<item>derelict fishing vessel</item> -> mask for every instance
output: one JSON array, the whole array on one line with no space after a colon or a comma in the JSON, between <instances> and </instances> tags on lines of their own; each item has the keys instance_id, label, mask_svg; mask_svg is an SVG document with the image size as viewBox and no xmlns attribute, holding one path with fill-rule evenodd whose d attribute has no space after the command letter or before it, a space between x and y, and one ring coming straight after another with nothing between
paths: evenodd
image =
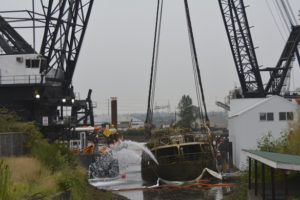
<instances>
[{"instance_id":1,"label":"derelict fishing vessel","mask_svg":"<svg viewBox=\"0 0 300 200\"><path fill-rule=\"evenodd\" d=\"M156 181L158 177L170 181L187 181L196 179L202 172L204 168L215 169L216 164L215 162L214 155L210 140L210 136L203 130L198 132L189 132L176 134L164 133L152 133L151 139L147 142L147 146L155 156L159 164L158 165L145 154L142 155L141 167L143 180L151 182Z\"/></svg>"},{"instance_id":2,"label":"derelict fishing vessel","mask_svg":"<svg viewBox=\"0 0 300 200\"><path fill-rule=\"evenodd\" d=\"M187 0L184 1L191 53L195 82L199 113L201 124L200 129L196 132L191 132L179 133L167 131L161 131L155 132L151 131L152 127L153 108L157 67L158 53L161 26L163 5L163 0L158 0L156 21L153 52L149 91L148 100L147 115L145 123L145 132L148 140L146 144L158 161L158 165L145 154L142 154L141 171L143 180L152 182L157 180L158 177L169 181L187 181L196 179L202 172L204 168L216 169L214 154L214 152L211 141L211 136L209 128L209 121L207 113L204 95L197 56L188 4Z\"/></svg>"}]
</instances>

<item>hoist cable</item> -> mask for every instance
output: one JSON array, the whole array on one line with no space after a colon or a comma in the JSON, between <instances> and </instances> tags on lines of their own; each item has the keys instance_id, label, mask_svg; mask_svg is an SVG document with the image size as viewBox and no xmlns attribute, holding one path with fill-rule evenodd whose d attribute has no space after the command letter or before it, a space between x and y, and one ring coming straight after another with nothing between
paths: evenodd
<instances>
[{"instance_id":1,"label":"hoist cable","mask_svg":"<svg viewBox=\"0 0 300 200\"><path fill-rule=\"evenodd\" d=\"M276 5L277 3L277 8L284 23L289 33L291 27L289 25L287 21L286 17L283 12L282 7L281 7L279 2L277 1L279 0L275 0Z\"/></svg>"},{"instance_id":2,"label":"hoist cable","mask_svg":"<svg viewBox=\"0 0 300 200\"><path fill-rule=\"evenodd\" d=\"M150 81L148 99L147 113L146 120L146 124L151 127L147 127L151 129L152 124L153 110L153 106L154 96L156 77L157 65L157 61L160 35L161 24L162 10L163 0L158 0L157 6L156 19L155 26L154 41L152 58L151 69Z\"/></svg>"},{"instance_id":3,"label":"hoist cable","mask_svg":"<svg viewBox=\"0 0 300 200\"><path fill-rule=\"evenodd\" d=\"M278 7L277 2L276 4L275 0L272 0L274 8L275 8L275 12L277 12L278 17L283 31L285 38L287 38L289 34L289 29L288 31L285 27L284 29L285 25L284 20L283 20Z\"/></svg>"},{"instance_id":4,"label":"hoist cable","mask_svg":"<svg viewBox=\"0 0 300 200\"><path fill-rule=\"evenodd\" d=\"M153 87L151 103L151 121L152 123L153 111L154 100L156 85L157 68L158 58L159 49L160 39L161 28L162 16L163 4L163 0L161 0L160 10L159 15L160 13L158 25L157 38L156 50L154 69L154 70Z\"/></svg>"},{"instance_id":5,"label":"hoist cable","mask_svg":"<svg viewBox=\"0 0 300 200\"><path fill-rule=\"evenodd\" d=\"M200 94L199 82L197 74L195 59L195 56L193 52L192 43L191 35L190 35L189 31L188 31L190 51L192 63L193 68L194 80L194 81L196 92L197 101L199 110L199 116L202 123L205 123L205 119L203 115L202 106L202 104Z\"/></svg>"},{"instance_id":6,"label":"hoist cable","mask_svg":"<svg viewBox=\"0 0 300 200\"><path fill-rule=\"evenodd\" d=\"M281 30L280 29L279 24L278 24L273 12L269 3L268 0L265 0L265 1L270 12L272 16L274 22L277 28L277 29L279 32L284 42L285 42L285 38Z\"/></svg>"},{"instance_id":7,"label":"hoist cable","mask_svg":"<svg viewBox=\"0 0 300 200\"><path fill-rule=\"evenodd\" d=\"M196 71L201 93L203 106L204 111L205 119L208 123L209 120L207 114L205 99L204 94L201 77L200 75L200 71L198 61L196 48L193 33L192 26L190 16L189 8L187 0L184 0L186 13L187 23L189 34L191 42L192 48L192 52L195 63ZM200 107L199 109L201 109Z\"/></svg>"},{"instance_id":8,"label":"hoist cable","mask_svg":"<svg viewBox=\"0 0 300 200\"><path fill-rule=\"evenodd\" d=\"M200 93L199 82L196 69L195 56L193 52L193 48L191 35L189 31L188 31L190 51L192 62L194 78L194 80L196 92L197 101L198 105L200 121L203 123L205 123L205 120L203 114L201 102ZM188 18L186 18L187 20L187 25L188 23Z\"/></svg>"},{"instance_id":9,"label":"hoist cable","mask_svg":"<svg viewBox=\"0 0 300 200\"><path fill-rule=\"evenodd\" d=\"M297 22L297 20L294 13L293 12L292 8L290 4L289 0L286 0L286 3L289 10L289 12L293 19L294 23L294 25L295 25L299 24Z\"/></svg>"},{"instance_id":10,"label":"hoist cable","mask_svg":"<svg viewBox=\"0 0 300 200\"><path fill-rule=\"evenodd\" d=\"M287 16L288 21L289 21L291 26L294 26L294 23L292 17L291 18L292 13L290 13L287 7L287 6L283 0L281 0L281 4L284 11L285 11L285 15Z\"/></svg>"}]
</instances>

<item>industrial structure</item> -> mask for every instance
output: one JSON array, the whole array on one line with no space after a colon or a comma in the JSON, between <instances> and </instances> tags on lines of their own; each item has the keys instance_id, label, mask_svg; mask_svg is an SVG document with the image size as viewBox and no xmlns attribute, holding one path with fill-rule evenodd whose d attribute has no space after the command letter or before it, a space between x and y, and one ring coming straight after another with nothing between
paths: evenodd
<instances>
[{"instance_id":1,"label":"industrial structure","mask_svg":"<svg viewBox=\"0 0 300 200\"><path fill-rule=\"evenodd\" d=\"M296 19L293 14L288 1L280 1L279 6L285 21L290 23L286 26L290 30L290 34L287 40L284 48L276 66L268 68L261 69L258 63L254 46L246 13L245 5L243 0L218 0L223 19L232 54L242 90L242 98L260 98L265 97L268 95L273 95L290 96L289 89L289 74L292 68L295 57L296 57L300 66L300 58L298 46L300 39L300 27L297 23ZM266 83L263 83L261 75L263 71L271 73Z\"/></svg>"},{"instance_id":2,"label":"industrial structure","mask_svg":"<svg viewBox=\"0 0 300 200\"><path fill-rule=\"evenodd\" d=\"M295 92L290 91L289 84L291 71L293 66L293 62L296 58L300 66L299 44L300 40L300 26L299 26L288 1L276 1L280 15L286 23L286 27L290 33L280 56L275 67L261 68L258 63L247 17L246 11L246 7L243 0L218 0L230 46L234 62L239 79L241 87L232 91L226 104L219 102L216 104L228 111L228 120L229 138L232 143L233 158L233 162L236 167L240 169L245 169L246 165L246 155L242 153L242 149L252 149L257 147L257 140L267 134L271 134L275 138L279 138L282 132L289 132L291 128L288 125L298 120L297 107L297 101L299 104L299 94ZM265 83L263 82L261 72L269 72L269 77Z\"/></svg>"},{"instance_id":3,"label":"industrial structure","mask_svg":"<svg viewBox=\"0 0 300 200\"><path fill-rule=\"evenodd\" d=\"M42 131L48 138L55 139L62 135L66 137L65 131L69 131L74 127L80 124L89 125L94 125L93 114L93 105L91 99L91 89L88 93L87 99L83 100L76 99L72 82L72 80L88 23L93 4L93 0L41 0L41 5L40 12L36 12L34 2L32 10L4 11L0 11L0 107L4 107L17 112L25 121L36 121L40 126ZM33 37L33 47L15 30L18 28L25 28L32 29ZM35 48L36 44L36 29L43 29L43 35L40 49L38 53ZM21 12L27 15L25 17L19 17ZM16 16L11 16L14 12ZM29 26L28 22L33 22Z\"/></svg>"}]
</instances>

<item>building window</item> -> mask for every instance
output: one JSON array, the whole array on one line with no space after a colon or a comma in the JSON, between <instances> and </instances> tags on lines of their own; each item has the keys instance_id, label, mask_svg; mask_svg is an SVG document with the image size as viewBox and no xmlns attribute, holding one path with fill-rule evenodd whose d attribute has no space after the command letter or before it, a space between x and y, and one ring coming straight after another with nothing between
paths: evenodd
<instances>
[{"instance_id":1,"label":"building window","mask_svg":"<svg viewBox=\"0 0 300 200\"><path fill-rule=\"evenodd\" d=\"M260 121L266 121L267 117L266 113L260 113Z\"/></svg>"},{"instance_id":2,"label":"building window","mask_svg":"<svg viewBox=\"0 0 300 200\"><path fill-rule=\"evenodd\" d=\"M45 66L47 63L45 59L27 59L26 62L26 67L29 68L39 68L41 66Z\"/></svg>"},{"instance_id":3,"label":"building window","mask_svg":"<svg viewBox=\"0 0 300 200\"><path fill-rule=\"evenodd\" d=\"M270 112L266 113L260 113L260 121L274 121L274 113L273 112Z\"/></svg>"},{"instance_id":4,"label":"building window","mask_svg":"<svg viewBox=\"0 0 300 200\"><path fill-rule=\"evenodd\" d=\"M267 113L267 121L274 121L274 113L270 112L271 113Z\"/></svg>"},{"instance_id":5,"label":"building window","mask_svg":"<svg viewBox=\"0 0 300 200\"><path fill-rule=\"evenodd\" d=\"M293 112L287 112L287 120L292 120L290 121L294 120Z\"/></svg>"},{"instance_id":6,"label":"building window","mask_svg":"<svg viewBox=\"0 0 300 200\"><path fill-rule=\"evenodd\" d=\"M293 112L279 112L279 119L280 121L284 121L289 120L290 121L294 120L294 117Z\"/></svg>"},{"instance_id":7,"label":"building window","mask_svg":"<svg viewBox=\"0 0 300 200\"><path fill-rule=\"evenodd\" d=\"M279 120L282 121L286 120L286 112L279 112Z\"/></svg>"}]
</instances>

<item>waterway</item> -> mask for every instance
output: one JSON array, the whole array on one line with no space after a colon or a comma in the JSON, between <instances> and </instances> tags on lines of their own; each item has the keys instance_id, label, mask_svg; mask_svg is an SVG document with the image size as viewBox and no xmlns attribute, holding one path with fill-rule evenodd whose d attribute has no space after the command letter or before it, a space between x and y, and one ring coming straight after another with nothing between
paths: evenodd
<instances>
[{"instance_id":1,"label":"waterway","mask_svg":"<svg viewBox=\"0 0 300 200\"><path fill-rule=\"evenodd\" d=\"M114 190L136 188L140 188L144 186L151 186L151 184L146 183L142 180L140 163L141 161L141 148L138 148L138 145L129 145L128 147L116 152L115 157L116 155L119 161L120 170L120 174L127 177L123 178L120 176L112 180L98 181L93 181L91 184L101 189ZM224 195L231 192L233 188L231 187L219 187L202 190L198 188L193 187L188 189L154 189L129 191L115 192L132 200L197 200L201 199L210 200L219 200L223 199Z\"/></svg>"}]
</instances>

